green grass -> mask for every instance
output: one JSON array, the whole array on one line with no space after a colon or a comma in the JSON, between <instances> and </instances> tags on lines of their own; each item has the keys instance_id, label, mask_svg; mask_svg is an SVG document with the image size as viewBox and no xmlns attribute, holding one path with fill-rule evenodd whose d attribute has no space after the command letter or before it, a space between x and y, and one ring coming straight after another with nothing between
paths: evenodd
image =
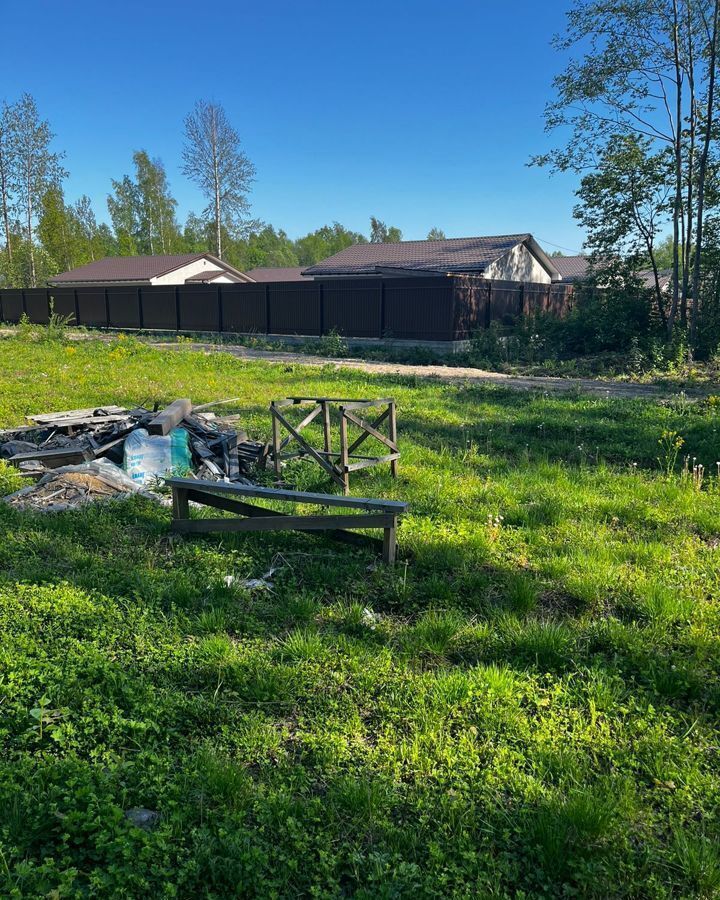
<instances>
[{"instance_id":1,"label":"green grass","mask_svg":"<svg viewBox=\"0 0 720 900\"><path fill-rule=\"evenodd\" d=\"M169 511L141 498L48 517L0 508L0 895L11 897L297 897L714 897L720 895L720 733L720 492L715 474L720 413L713 401L656 403L558 396L241 361L227 355L159 351L135 341L56 343L11 338L0 342L0 425L19 423L28 413L104 403L137 404L190 396L198 403L232 396L252 437L269 437L269 400L291 394L397 398L402 459L397 482L379 468L356 475L354 493L408 499L411 511L400 527L401 563L385 570L370 553L304 534L222 535L184 539L169 534ZM672 430L712 473L699 492L677 474L664 476L659 439ZM317 466L295 462L286 475L303 489L329 488ZM140 830L123 816L133 806L161 813L154 830ZM239 580L260 575L276 564L273 592L241 590ZM8 492L21 482L16 473L0 465L0 491Z\"/></svg>"}]
</instances>

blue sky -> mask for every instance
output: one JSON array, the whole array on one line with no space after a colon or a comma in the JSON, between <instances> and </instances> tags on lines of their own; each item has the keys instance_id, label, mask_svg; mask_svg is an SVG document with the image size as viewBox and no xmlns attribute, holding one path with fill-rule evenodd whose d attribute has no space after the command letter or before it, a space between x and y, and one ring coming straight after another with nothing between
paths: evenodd
<instances>
[{"instance_id":1,"label":"blue sky","mask_svg":"<svg viewBox=\"0 0 720 900\"><path fill-rule=\"evenodd\" d=\"M181 218L203 206L200 196L179 172L183 118L199 97L223 103L258 171L251 198L254 215L296 236L335 220L367 234L370 214L400 227L406 239L423 238L433 225L453 236L530 231L548 248L581 249L583 237L572 218L574 179L527 166L528 158L553 143L544 133L542 115L552 78L562 63L549 45L553 32L561 28L568 0L497 2L375 2L226 2L107 2L28 0L23 4L5 4L0 98L12 100L25 90L33 94L56 134L56 147L66 151L68 199L89 193L100 217L107 219L105 199L112 179L131 171L131 152L142 147L165 162ZM24 35L33 34L30 53Z\"/></svg>"}]
</instances>

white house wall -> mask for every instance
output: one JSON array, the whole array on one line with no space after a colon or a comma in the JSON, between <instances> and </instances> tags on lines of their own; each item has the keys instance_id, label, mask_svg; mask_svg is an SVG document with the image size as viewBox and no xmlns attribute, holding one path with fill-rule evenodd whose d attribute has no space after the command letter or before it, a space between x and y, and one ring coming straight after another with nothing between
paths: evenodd
<instances>
[{"instance_id":1,"label":"white house wall","mask_svg":"<svg viewBox=\"0 0 720 900\"><path fill-rule=\"evenodd\" d=\"M551 284L551 276L528 249L525 244L518 244L502 257L491 264L485 269L483 276L488 279Z\"/></svg>"},{"instance_id":2,"label":"white house wall","mask_svg":"<svg viewBox=\"0 0 720 900\"><path fill-rule=\"evenodd\" d=\"M187 279L198 275L207 270L218 270L218 263L212 261L205 258L202 258L191 262L163 275L153 278L150 283L155 286L164 285L180 285L185 283ZM227 282L235 282L235 279L229 276L221 276L214 280L213 284L220 281Z\"/></svg>"}]
</instances>

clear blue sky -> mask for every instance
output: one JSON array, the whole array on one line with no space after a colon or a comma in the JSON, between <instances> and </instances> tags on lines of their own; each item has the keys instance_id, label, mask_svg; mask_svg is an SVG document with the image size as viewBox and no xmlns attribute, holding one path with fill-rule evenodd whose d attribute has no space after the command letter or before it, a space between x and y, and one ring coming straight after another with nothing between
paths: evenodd
<instances>
[{"instance_id":1,"label":"clear blue sky","mask_svg":"<svg viewBox=\"0 0 720 900\"><path fill-rule=\"evenodd\" d=\"M551 145L541 118L552 78L562 63L548 44L554 31L562 28L567 0L496 2L451 0L441 3L364 0L360 3L332 2L171 2L28 1L4 6L1 97L11 101L24 91L32 93L56 133L56 148L66 150L67 198L90 194L99 216L107 220L106 198L111 180L131 171L132 150L143 148L165 162L182 221L189 210L202 208L200 196L179 172L183 117L199 97L223 103L258 171L251 198L254 215L296 236L334 220L367 234L370 214L400 227L406 239L423 238L434 225L453 236L530 231L551 250L551 243L579 250L583 236L572 220L574 178L526 166L529 156Z\"/></svg>"}]
</instances>

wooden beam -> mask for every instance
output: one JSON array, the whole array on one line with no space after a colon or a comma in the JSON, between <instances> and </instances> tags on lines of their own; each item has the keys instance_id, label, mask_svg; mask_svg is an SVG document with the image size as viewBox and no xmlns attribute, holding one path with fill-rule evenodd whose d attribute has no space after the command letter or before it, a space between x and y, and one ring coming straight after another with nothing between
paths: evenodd
<instances>
[{"instance_id":1,"label":"wooden beam","mask_svg":"<svg viewBox=\"0 0 720 900\"><path fill-rule=\"evenodd\" d=\"M357 438L350 446L348 450L349 455L352 455L354 451L360 447L369 437L369 433L364 433ZM388 416L390 412L390 406L386 410L371 423L373 428L377 429Z\"/></svg>"},{"instance_id":2,"label":"wooden beam","mask_svg":"<svg viewBox=\"0 0 720 900\"><path fill-rule=\"evenodd\" d=\"M279 421L301 445L307 449L309 455L338 483L344 486L344 481L340 479L335 469L324 460L322 456L315 451L302 437L298 432L282 415L275 407L274 415Z\"/></svg>"},{"instance_id":3,"label":"wooden beam","mask_svg":"<svg viewBox=\"0 0 720 900\"><path fill-rule=\"evenodd\" d=\"M350 412L346 410L346 415L347 419L365 431L371 436L375 438L383 444L393 451L397 451L397 447L395 443L376 429L373 425L354 415Z\"/></svg>"},{"instance_id":4,"label":"wooden beam","mask_svg":"<svg viewBox=\"0 0 720 900\"><path fill-rule=\"evenodd\" d=\"M190 399L178 399L157 414L147 425L147 431L152 435L167 435L173 428L177 427L184 418L192 412L192 404Z\"/></svg>"},{"instance_id":5,"label":"wooden beam","mask_svg":"<svg viewBox=\"0 0 720 900\"><path fill-rule=\"evenodd\" d=\"M398 459L400 455L399 453L393 453L384 456L369 458L353 463L349 463L347 466L347 471L351 472L381 464L394 461Z\"/></svg>"},{"instance_id":6,"label":"wooden beam","mask_svg":"<svg viewBox=\"0 0 720 900\"><path fill-rule=\"evenodd\" d=\"M372 498L347 497L334 494L328 494L305 492L290 489L272 488L253 485L234 484L204 480L176 477L164 478L165 483L171 486L183 487L203 493L212 493L261 498L268 500L286 501L323 506L333 506L358 509L383 510L399 515L406 511L408 504L404 502Z\"/></svg>"}]
</instances>

